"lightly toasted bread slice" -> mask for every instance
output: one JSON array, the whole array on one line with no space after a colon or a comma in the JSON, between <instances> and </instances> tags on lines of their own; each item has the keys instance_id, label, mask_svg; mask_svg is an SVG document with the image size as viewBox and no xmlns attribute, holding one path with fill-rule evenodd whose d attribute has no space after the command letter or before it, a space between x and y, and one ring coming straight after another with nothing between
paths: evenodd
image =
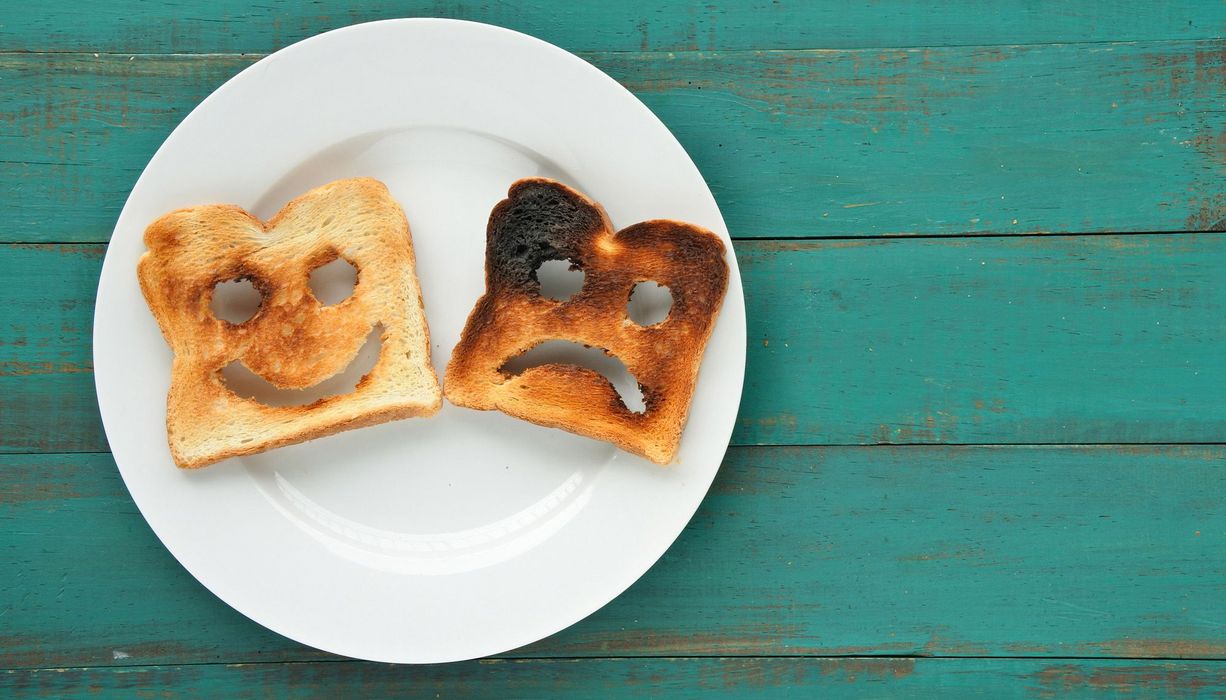
<instances>
[{"instance_id":1,"label":"lightly toasted bread slice","mask_svg":"<svg viewBox=\"0 0 1226 700\"><path fill-rule=\"evenodd\" d=\"M602 208L584 195L556 181L532 177L512 184L507 198L494 207L487 226L486 289L470 315L445 373L444 392L453 404L483 410L496 409L525 420L606 441L662 465L672 461L676 455L694 391L701 361L725 293L729 274L722 241L714 234L690 223L667 220L646 221L615 232ZM620 360L634 376L643 392L645 411L630 411L607 379L591 369L567 364L545 364L514 374L506 370L506 363L545 341L571 341L602 349ZM666 319L653 325L641 326L627 317L627 303L637 283L654 281L668 288L674 301ZM565 260L585 273L582 289L563 302L542 295L536 270L546 260Z\"/></svg>"},{"instance_id":2,"label":"lightly toasted bread slice","mask_svg":"<svg viewBox=\"0 0 1226 700\"><path fill-rule=\"evenodd\" d=\"M222 460L396 419L435 414L441 405L441 390L431 363L429 339L409 227L403 211L380 181L356 177L324 185L295 198L266 223L233 205L205 205L172 211L153 222L144 233L147 250L138 263L138 277L146 301L174 355L167 405L167 430L171 456L180 468L197 468ZM234 393L225 383L221 370L236 361L278 389L305 389L344 371L376 328L381 345L377 362L350 393L326 397L302 406L270 406ZM249 280L261 296L259 310L239 325L217 318L210 308L215 285L230 280ZM311 271L340 257L358 269L353 294L335 305L324 306L308 286Z\"/></svg>"}]
</instances>

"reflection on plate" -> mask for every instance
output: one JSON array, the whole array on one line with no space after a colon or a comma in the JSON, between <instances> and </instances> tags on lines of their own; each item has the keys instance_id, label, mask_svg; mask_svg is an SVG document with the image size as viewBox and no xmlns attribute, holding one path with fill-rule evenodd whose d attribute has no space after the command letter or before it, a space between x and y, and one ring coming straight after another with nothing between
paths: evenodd
<instances>
[{"instance_id":1,"label":"reflection on plate","mask_svg":"<svg viewBox=\"0 0 1226 700\"><path fill-rule=\"evenodd\" d=\"M276 492L261 483L261 490L279 512L334 553L367 567L389 572L422 575L454 574L494 565L521 554L545 541L574 517L590 498L592 486L583 487L583 471L572 472L558 487L527 507L509 516L482 526L461 530L423 534L404 533L372 527L339 515L314 501L297 489L279 473L274 471L272 477Z\"/></svg>"}]
</instances>

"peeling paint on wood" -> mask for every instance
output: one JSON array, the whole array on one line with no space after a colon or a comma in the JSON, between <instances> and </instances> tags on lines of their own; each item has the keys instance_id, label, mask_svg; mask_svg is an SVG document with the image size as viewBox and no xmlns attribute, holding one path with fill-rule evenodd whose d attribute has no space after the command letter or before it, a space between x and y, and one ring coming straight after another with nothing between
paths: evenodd
<instances>
[{"instance_id":1,"label":"peeling paint on wood","mask_svg":"<svg viewBox=\"0 0 1226 700\"><path fill-rule=\"evenodd\" d=\"M1224 440L1226 238L1210 235L1040 237L1038 233L1226 232L1226 3L1002 1L937 8L905 0L648 5L641 3L333 2L85 3L13 5L0 23L0 241L57 243L0 246L0 452L106 449L93 395L89 334L102 245L105 240L140 169L176 123L216 86L269 51L327 29L382 17L430 14L503 23L578 52L636 92L678 136L708 179L738 243L750 316L749 370L736 443L1131 442ZM0 454L0 668L57 667L0 672L0 695L66 697L329 697L351 695L634 697L1192 697L1226 695L1226 526L1221 505L1226 445L1123 445L1104 447L734 447L709 497L675 547L622 598L570 629L499 660L410 669L340 660L269 633L219 602L178 566L140 518L107 454ZM916 240L867 238L968 233L1010 237Z\"/></svg>"},{"instance_id":2,"label":"peeling paint on wood","mask_svg":"<svg viewBox=\"0 0 1226 700\"><path fill-rule=\"evenodd\" d=\"M844 246L842 242L738 243L737 250L744 274L750 339L746 385L735 440L740 443L1009 443L1216 442L1226 433L1217 387L1226 386L1226 366L1217 360L1226 341L1220 310L1226 307L1226 237L1216 235L946 239L878 242L872 246Z\"/></svg>"},{"instance_id":3,"label":"peeling paint on wood","mask_svg":"<svg viewBox=\"0 0 1226 700\"><path fill-rule=\"evenodd\" d=\"M1181 1L1156 4L1139 0L1121 0L1108 4L986 0L973 6L927 7L903 0L859 0L837 3L811 3L799 1L653 4L641 2L575 5L563 0L531 0L510 5L498 2L441 3L433 0L299 3L288 0L274 0L253 4L236 0L223 0L205 5L174 0L153 5L115 0L82 6L14 6L0 26L0 51L74 51L86 46L94 51L135 52L266 52L313 35L350 24L397 17L434 16L487 22L528 33L572 50L653 51L875 47L1051 43L1213 38L1223 35L1226 13L1218 3Z\"/></svg>"},{"instance_id":4,"label":"peeling paint on wood","mask_svg":"<svg viewBox=\"0 0 1226 700\"><path fill-rule=\"evenodd\" d=\"M106 449L93 387L91 337L94 299L104 246L89 245L0 245L0 278L3 282L0 309L0 451L17 452L92 449Z\"/></svg>"},{"instance_id":5,"label":"peeling paint on wood","mask_svg":"<svg viewBox=\"0 0 1226 700\"><path fill-rule=\"evenodd\" d=\"M62 362L22 362L0 361L0 377L7 376L27 376L43 374L66 374L93 373L92 363Z\"/></svg>"},{"instance_id":6,"label":"peeling paint on wood","mask_svg":"<svg viewBox=\"0 0 1226 700\"><path fill-rule=\"evenodd\" d=\"M1220 108L1226 87L1223 40L1140 43L904 49L630 53L589 53L584 56L635 92L671 127L707 178L735 238L833 237L1076 232L1218 230L1226 219L1226 113ZM7 212L0 241L105 241L136 176L171 129L211 90L259 57L245 56L0 54L0 151L0 178L22 186L0 190L0 209Z\"/></svg>"},{"instance_id":7,"label":"peeling paint on wood","mask_svg":"<svg viewBox=\"0 0 1226 700\"><path fill-rule=\"evenodd\" d=\"M1039 686L1037 696L1041 698L1065 698L1088 693L1132 695L1172 698L1191 698L1224 693L1219 687L1226 679L1226 663L1210 664L1213 671L1204 675L1186 673L1181 665L1166 663L1149 663L1094 665L1076 661L1066 663L1047 665L1032 675Z\"/></svg>"},{"instance_id":8,"label":"peeling paint on wood","mask_svg":"<svg viewBox=\"0 0 1226 700\"><path fill-rule=\"evenodd\" d=\"M625 594L569 630L515 652L524 658L683 655L855 656L869 655L1226 658L1221 636L1226 615L1226 513L1218 503L1226 488L1226 446L1118 448L1112 447L989 447L733 448L693 522L659 563ZM0 667L317 660L332 658L269 633L217 600L182 570L149 530L126 493L109 454L0 456L0 560L0 590L5 591ZM113 659L114 649L123 649L131 658Z\"/></svg>"},{"instance_id":9,"label":"peeling paint on wood","mask_svg":"<svg viewBox=\"0 0 1226 700\"><path fill-rule=\"evenodd\" d=\"M155 693L160 698L224 697L239 700L287 696L298 698L334 698L340 687L357 696L461 697L610 699L667 697L676 699L744 697L760 698L977 697L1000 699L1135 697L1193 698L1226 694L1226 662L1144 662L1073 660L1064 662L1016 659L784 658L702 658L664 657L651 659L529 660L490 660L420 667L348 662L208 666L194 665L12 671L0 675L0 688L24 697L87 698L129 697Z\"/></svg>"},{"instance_id":10,"label":"peeling paint on wood","mask_svg":"<svg viewBox=\"0 0 1226 700\"><path fill-rule=\"evenodd\" d=\"M1220 348L1225 347L1226 235L1181 234L1144 236L1018 237L844 241L738 242L736 249L744 280L749 328L747 377L734 442L738 444L1080 443L1217 442L1226 434L1226 406L1219 398L1226 374ZM0 277L11 282L0 316L0 451L105 451L92 384L89 338L101 247L0 247Z\"/></svg>"},{"instance_id":11,"label":"peeling paint on wood","mask_svg":"<svg viewBox=\"0 0 1226 700\"><path fill-rule=\"evenodd\" d=\"M1091 645L1090 648L1096 653L1137 658L1173 657L1178 658L1217 658L1226 659L1226 618L1220 618L1216 620L1206 619L1198 620L1209 629L1217 628L1221 633L1216 639L1156 640L1148 638L1140 630L1136 636L1112 640ZM1182 629L1175 632L1191 633L1192 629ZM1217 491L1218 496L1223 492Z\"/></svg>"}]
</instances>

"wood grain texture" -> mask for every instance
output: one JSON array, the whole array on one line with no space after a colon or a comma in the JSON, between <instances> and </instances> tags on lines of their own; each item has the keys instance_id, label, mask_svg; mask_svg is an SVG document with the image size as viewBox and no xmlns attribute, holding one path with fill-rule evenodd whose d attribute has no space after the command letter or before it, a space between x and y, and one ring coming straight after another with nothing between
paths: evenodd
<instances>
[{"instance_id":1,"label":"wood grain texture","mask_svg":"<svg viewBox=\"0 0 1226 700\"><path fill-rule=\"evenodd\" d=\"M1226 517L1217 498L1226 488L1226 447L947 447L844 448L733 448L695 519L661 561L620 598L574 627L516 652L526 657L587 657L665 655L869 655L1226 658L1226 599L1220 593L1226 570ZM109 454L0 456L0 587L6 593L1 610L0 668L331 659L268 632L213 597L180 568L148 529L123 487Z\"/></svg>"},{"instance_id":2,"label":"wood grain texture","mask_svg":"<svg viewBox=\"0 0 1226 700\"><path fill-rule=\"evenodd\" d=\"M335 699L339 688L360 697L525 698L611 699L616 698L756 698L973 697L998 699L1148 697L1208 697L1226 693L1226 663L1210 662L976 659L834 658L682 658L571 660L494 660L428 667L402 667L353 662L211 666L158 666L134 668L52 669L0 673L0 690L22 698L129 698L147 693L162 698L226 697L235 700L278 697Z\"/></svg>"},{"instance_id":3,"label":"wood grain texture","mask_svg":"<svg viewBox=\"0 0 1226 700\"><path fill-rule=\"evenodd\" d=\"M1226 41L1163 42L890 50L589 53L584 56L635 92L676 134L711 184L734 238L839 237L988 233L1220 230L1226 228L1226 112L1220 108L1226 87ZM0 179L17 185L0 191L0 240L106 242L126 195L157 146L188 111L220 83L257 59L253 56L169 56L2 54L0 69Z\"/></svg>"},{"instance_id":4,"label":"wood grain texture","mask_svg":"<svg viewBox=\"0 0 1226 700\"><path fill-rule=\"evenodd\" d=\"M750 337L745 388L736 443L1052 443L1221 442L1226 435L1226 409L1219 397L1226 375L1220 352L1226 341L1226 237L1217 233L1160 236L1033 237L738 244L745 282Z\"/></svg>"},{"instance_id":5,"label":"wood grain texture","mask_svg":"<svg viewBox=\"0 0 1226 700\"><path fill-rule=\"evenodd\" d=\"M0 246L0 344L0 446L0 451L44 451L52 442L74 445L63 449L106 449L94 388L91 344L93 307L104 248L100 246L14 246Z\"/></svg>"},{"instance_id":6,"label":"wood grain texture","mask_svg":"<svg viewBox=\"0 0 1226 700\"><path fill-rule=\"evenodd\" d=\"M254 4L240 0L226 0L205 4L175 0L151 5L137 0L87 0L71 4L19 5L9 9L0 28L0 51L230 52L267 52L324 31L366 21L401 17L434 16L486 22L528 33L571 50L631 51L891 47L1216 38L1226 33L1226 9L1220 3L1185 0L1157 4L1140 0L1121 0L1114 3L1007 0L946 3L942 8L901 0L823 2L744 0L714 4L694 2L661 4L641 1L577 5L563 0L531 0L513 3L370 0L358 2L272 0Z\"/></svg>"},{"instance_id":7,"label":"wood grain texture","mask_svg":"<svg viewBox=\"0 0 1226 700\"><path fill-rule=\"evenodd\" d=\"M1018 237L852 241L741 241L736 246L746 294L749 339L746 380L735 444L1081 443L1221 442L1226 434L1226 405L1220 400L1226 372L1220 349L1226 345L1226 234L1181 234L1140 236ZM0 452L105 450L92 385L90 347L91 314L102 246L0 246L0 279L9 280L0 325Z\"/></svg>"},{"instance_id":8,"label":"wood grain texture","mask_svg":"<svg viewBox=\"0 0 1226 700\"><path fill-rule=\"evenodd\" d=\"M1226 445L952 446L930 443L1225 442L1226 237L1201 232L1226 230L1226 2L991 0L931 6L909 0L796 1L671 4L391 0L291 2L88 0L68 5L13 4L0 14L0 241L58 245L0 245L0 595L0 670L0 697L321 697L405 694L442 697L1193 697L1226 695ZM749 368L735 443L785 446L733 447L710 495L673 549L628 592L580 624L498 660L408 668L343 661L269 633L212 596L176 563L137 513L108 454L30 454L106 450L91 382L90 318L102 252L124 199L155 148L198 101L263 54L324 30L363 21L419 14L505 24L577 52L635 92L677 135L710 183L737 243L749 310ZM924 443L906 447L788 447L801 444Z\"/></svg>"}]
</instances>

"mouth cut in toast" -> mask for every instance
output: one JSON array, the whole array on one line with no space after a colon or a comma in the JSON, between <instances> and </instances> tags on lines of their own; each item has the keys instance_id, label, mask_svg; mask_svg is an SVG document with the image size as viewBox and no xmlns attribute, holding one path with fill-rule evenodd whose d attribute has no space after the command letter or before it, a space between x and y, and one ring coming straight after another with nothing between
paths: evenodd
<instances>
[{"instance_id":1,"label":"mouth cut in toast","mask_svg":"<svg viewBox=\"0 0 1226 700\"><path fill-rule=\"evenodd\" d=\"M138 277L146 300L174 354L167 406L167 430L171 455L180 468L198 468L221 460L396 419L435 414L441 405L441 392L430 358L429 340L408 224L403 211L380 181L358 178L332 182L297 197L266 223L233 205L206 205L177 210L158 218L144 233L147 250L138 264ZM351 392L322 398L303 405L267 405L233 392L222 371L235 362L278 390L304 390L345 371L371 335L380 340L379 359ZM220 283L247 279L260 295L260 307L249 319L237 324L217 317L211 307L215 287ZM333 305L325 305L311 292L311 271L341 258L358 270L352 295Z\"/></svg>"},{"instance_id":2,"label":"mouth cut in toast","mask_svg":"<svg viewBox=\"0 0 1226 700\"><path fill-rule=\"evenodd\" d=\"M577 191L550 179L530 178L512 184L507 198L494 207L487 227L486 292L475 304L447 368L444 392L455 405L484 410L496 409L518 418L605 441L662 465L672 461L678 449L704 351L726 290L728 275L723 243L715 234L689 223L667 220L649 220L615 232L601 207ZM639 384L645 409L639 413L627 407L609 380L594 370L572 364L546 363L515 372L507 365L540 345L559 340L599 348L623 363ZM673 303L665 320L642 326L629 316L626 307L637 284L653 281L669 290ZM563 260L584 273L582 287L566 300L544 296L536 270L548 260Z\"/></svg>"}]
</instances>

